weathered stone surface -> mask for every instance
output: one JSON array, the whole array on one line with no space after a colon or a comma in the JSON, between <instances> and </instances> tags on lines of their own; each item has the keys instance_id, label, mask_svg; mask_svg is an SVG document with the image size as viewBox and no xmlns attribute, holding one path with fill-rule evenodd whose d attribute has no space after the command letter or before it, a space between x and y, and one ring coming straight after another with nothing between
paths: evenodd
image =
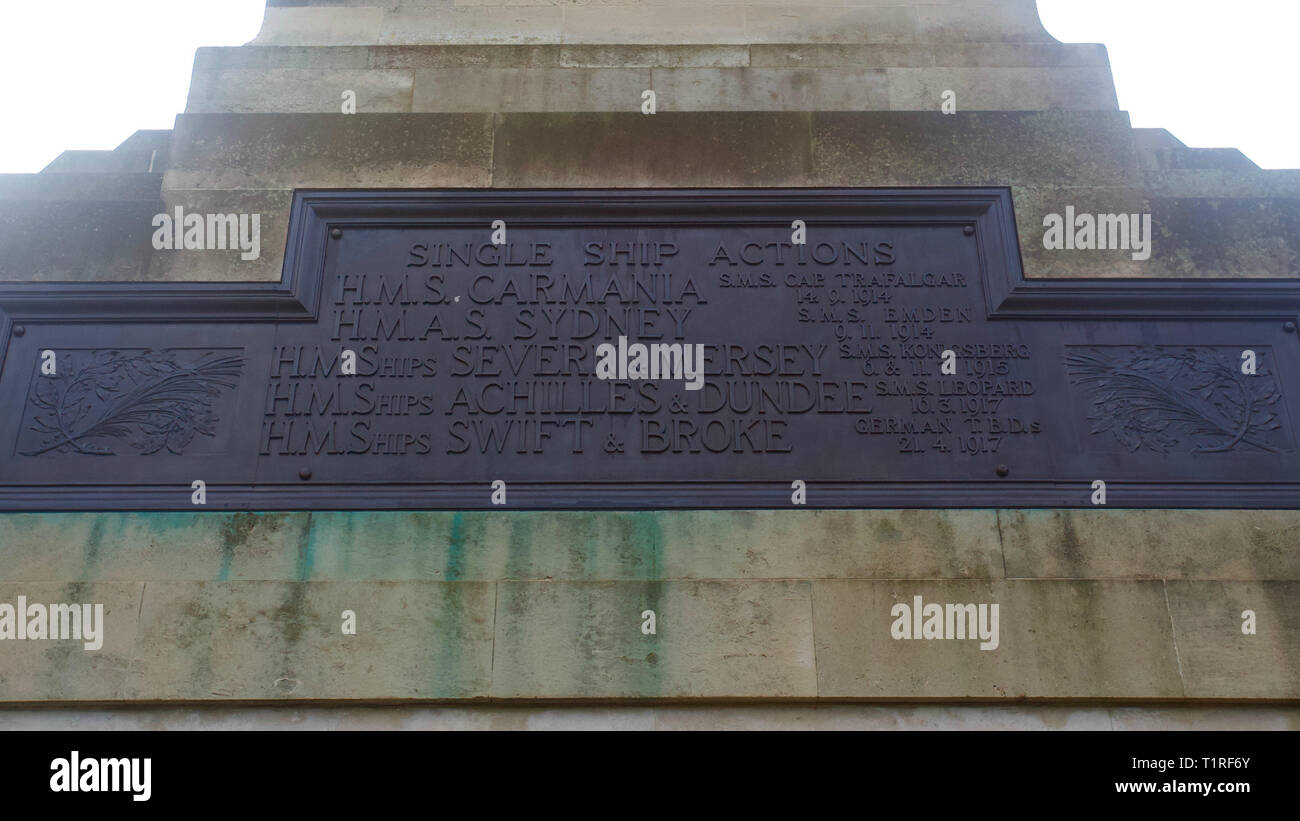
<instances>
[{"instance_id":1,"label":"weathered stone surface","mask_svg":"<svg viewBox=\"0 0 1300 821\"><path fill-rule=\"evenodd\" d=\"M500 43L557 42L582 43L871 42L1054 42L1041 25L1032 0L990 0L964 3L836 2L829 0L784 0L778 3L749 0L704 4L670 0L511 0L507 2L462 2L455 3L397 2L350 4L269 5L257 43L284 45L338 45L389 42L417 44L443 42Z\"/></svg>"},{"instance_id":2,"label":"weathered stone surface","mask_svg":"<svg viewBox=\"0 0 1300 821\"><path fill-rule=\"evenodd\" d=\"M493 588L488 584L393 583L375 582L290 583L267 582L195 583L150 583L145 591L132 674L123 692L126 699L174 700L313 698L436 699L486 696L492 663ZM357 635L343 635L341 615L346 609L356 612Z\"/></svg>"},{"instance_id":3,"label":"weathered stone surface","mask_svg":"<svg viewBox=\"0 0 1300 821\"><path fill-rule=\"evenodd\" d=\"M878 514L873 528L856 512L765 512L749 523L765 540L766 554L754 553L739 512L686 513L664 528L665 514L384 514L13 515L0 518L0 543L6 569L1 594L110 602L109 640L125 630L136 648L111 662L124 674L72 692L47 686L58 664L85 663L66 650L0 658L0 680L11 685L0 700L83 699L470 698L489 695L504 698L1032 698L1126 699L1295 697L1300 673L1294 607L1300 582L1223 581L1167 582L1131 580L917 580L967 552L986 565L998 559L984 544L953 547L988 526L986 511L940 513L941 528L921 510ZM893 640L891 607L918 594L928 603L999 603L999 648L980 651L978 641ZM338 617L347 608L358 613L359 636L342 636ZM1240 613L1249 608L1258 614L1259 636L1241 636ZM656 635L641 633L642 612L656 611ZM902 572L913 578L867 580L855 574ZM575 580L618 578L610 581L550 581L547 570ZM925 569L927 545L941 566ZM49 551L49 544L76 545L78 551ZM678 572L713 578L673 581ZM795 571L812 580L782 578ZM1218 538L1211 522L1204 539Z\"/></svg>"},{"instance_id":4,"label":"weathered stone surface","mask_svg":"<svg viewBox=\"0 0 1300 821\"><path fill-rule=\"evenodd\" d=\"M1152 198L1153 223L1156 227L1155 247L1170 277L1300 277L1300 199L1250 198Z\"/></svg>"},{"instance_id":5,"label":"weathered stone surface","mask_svg":"<svg viewBox=\"0 0 1300 821\"><path fill-rule=\"evenodd\" d=\"M1104 46L1092 44L986 42L982 43L763 43L725 44L549 43L525 45L485 45L446 43L417 45L281 46L203 47L196 52L195 74L234 70L281 70L304 69L343 70L380 69L601 67L610 68L658 67L675 68L697 67L862 68L1027 68L1084 67L1110 71Z\"/></svg>"},{"instance_id":6,"label":"weathered stone surface","mask_svg":"<svg viewBox=\"0 0 1300 821\"><path fill-rule=\"evenodd\" d=\"M100 202L117 200L158 202L163 174L98 172L92 173L64 173L0 174L0 208L20 207L11 204L35 201L62 202L87 200Z\"/></svg>"},{"instance_id":7,"label":"weathered stone surface","mask_svg":"<svg viewBox=\"0 0 1300 821\"><path fill-rule=\"evenodd\" d=\"M339 512L312 514L310 578L317 579L420 579L452 581L512 579L629 580L662 578L662 554L661 513L471 512Z\"/></svg>"},{"instance_id":8,"label":"weathered stone surface","mask_svg":"<svg viewBox=\"0 0 1300 821\"><path fill-rule=\"evenodd\" d=\"M514 114L502 116L496 135L492 183L494 187L650 187L780 185L806 185L813 165L808 114L786 113L721 113L642 114L638 113L573 115L551 114Z\"/></svg>"},{"instance_id":9,"label":"weathered stone surface","mask_svg":"<svg viewBox=\"0 0 1300 821\"><path fill-rule=\"evenodd\" d=\"M750 65L750 47L737 45L629 45L625 44L603 45L572 44L561 46L560 64L569 67L656 67L679 68L696 67L707 68L742 67Z\"/></svg>"},{"instance_id":10,"label":"weathered stone surface","mask_svg":"<svg viewBox=\"0 0 1300 821\"><path fill-rule=\"evenodd\" d=\"M888 69L889 109L896 111L939 111L946 91L953 91L955 107L960 111L1035 110L1086 110L1113 111L1119 109L1109 69L1087 67L985 68L892 68ZM817 110L833 110L822 106Z\"/></svg>"},{"instance_id":11,"label":"weathered stone surface","mask_svg":"<svg viewBox=\"0 0 1300 821\"><path fill-rule=\"evenodd\" d=\"M1300 698L1300 582L1240 581L1168 581L1167 589L1181 673L1188 698ZM1252 610L1256 619L1254 636L1243 633L1243 613Z\"/></svg>"},{"instance_id":12,"label":"weathered stone surface","mask_svg":"<svg viewBox=\"0 0 1300 821\"><path fill-rule=\"evenodd\" d=\"M506 6L487 11L469 8L415 7L399 7L395 9L385 9L374 38L354 38L345 42L374 42L400 44L452 43L483 44L512 44L557 43L563 40L566 19L565 10L557 7L528 7Z\"/></svg>"},{"instance_id":13,"label":"weathered stone surface","mask_svg":"<svg viewBox=\"0 0 1300 821\"><path fill-rule=\"evenodd\" d=\"M99 650L87 651L84 640L6 639L0 644L0 702L106 701L121 698L135 653L138 617L144 582L77 582L41 583L0 581L0 602L17 607L19 596L25 596L27 604L103 604L102 645Z\"/></svg>"},{"instance_id":14,"label":"weathered stone surface","mask_svg":"<svg viewBox=\"0 0 1300 821\"><path fill-rule=\"evenodd\" d=\"M533 579L582 580L793 578L996 577L1003 571L994 514L988 511L914 511L713 511L445 513L387 512L315 513L312 517L312 579L352 578L458 580Z\"/></svg>"},{"instance_id":15,"label":"weathered stone surface","mask_svg":"<svg viewBox=\"0 0 1300 821\"><path fill-rule=\"evenodd\" d=\"M1288 170L1237 170L1215 169L1182 170L1174 169L1147 173L1143 176L1145 189L1154 197L1233 198L1263 197L1289 199L1300 198L1300 171Z\"/></svg>"},{"instance_id":16,"label":"weathered stone surface","mask_svg":"<svg viewBox=\"0 0 1300 821\"><path fill-rule=\"evenodd\" d=\"M1004 510L997 512L1008 577L1065 578L1267 579L1300 580L1300 554L1294 549L1300 533L1300 511L1085 510Z\"/></svg>"},{"instance_id":17,"label":"weathered stone surface","mask_svg":"<svg viewBox=\"0 0 1300 821\"><path fill-rule=\"evenodd\" d=\"M821 581L813 582L819 696L825 698L1123 698L1140 699L1179 698L1184 696L1161 582L1012 581L1002 582L950 581ZM925 603L998 603L1000 607L1000 644L996 650L981 650L979 640L896 640L891 637L891 609L896 602L911 605L918 594Z\"/></svg>"},{"instance_id":18,"label":"weathered stone surface","mask_svg":"<svg viewBox=\"0 0 1300 821\"><path fill-rule=\"evenodd\" d=\"M614 111L639 112L642 92L652 86L649 69L636 68L531 68L509 69L483 68L449 68L416 71L412 110L418 112Z\"/></svg>"},{"instance_id":19,"label":"weathered stone surface","mask_svg":"<svg viewBox=\"0 0 1300 821\"><path fill-rule=\"evenodd\" d=\"M0 582L52 582L67 579L121 581L296 579L309 572L307 545L308 513L158 513L142 515L103 514L12 514L0 516Z\"/></svg>"},{"instance_id":20,"label":"weathered stone surface","mask_svg":"<svg viewBox=\"0 0 1300 821\"><path fill-rule=\"evenodd\" d=\"M656 68L647 87L655 89L659 111L840 111L881 110L889 107L890 94L885 70L853 68L795 69L776 68L664 69Z\"/></svg>"},{"instance_id":21,"label":"weathered stone surface","mask_svg":"<svg viewBox=\"0 0 1300 821\"><path fill-rule=\"evenodd\" d=\"M829 111L937 110L944 91L953 90L960 110L1114 110L1118 107L1108 67L1104 65L952 67L935 59L947 53L937 47L877 44L749 45L716 46L550 45L527 46L415 46L253 47L214 50L195 66L187 113L266 112L339 113L343 90L355 92L358 113L521 111L636 111L642 89L655 89L663 111L719 111L742 110ZM286 65L272 64L266 53L283 55ZM992 57L976 54L968 62L992 61ZM1011 54L1011 62L1033 59ZM751 66L750 49L759 50Z\"/></svg>"},{"instance_id":22,"label":"weathered stone surface","mask_svg":"<svg viewBox=\"0 0 1300 821\"><path fill-rule=\"evenodd\" d=\"M1124 183L1132 179L1137 167L1127 115L1119 112L962 112L946 116L936 109L933 113L829 112L813 114L813 137L816 165L815 184L849 186L963 185L1009 185L1035 183L1089 186Z\"/></svg>"},{"instance_id":23,"label":"weathered stone surface","mask_svg":"<svg viewBox=\"0 0 1300 821\"><path fill-rule=\"evenodd\" d=\"M67 578L110 580L423 580L427 581L576 580L838 578L992 578L1003 573L995 515L990 511L755 511L529 512L370 512L147 514L14 514L0 516L0 580L54 581Z\"/></svg>"},{"instance_id":24,"label":"weathered stone surface","mask_svg":"<svg viewBox=\"0 0 1300 821\"><path fill-rule=\"evenodd\" d=\"M610 7L582 6L564 9L561 35L565 43L600 44L636 43L641 44L676 44L689 43L734 44L750 42L754 35L745 9L734 6L717 6L709 4L700 4L691 8L690 14L668 13L662 8L639 6ZM488 13L494 18L498 11Z\"/></svg>"},{"instance_id":25,"label":"weathered stone surface","mask_svg":"<svg viewBox=\"0 0 1300 821\"><path fill-rule=\"evenodd\" d=\"M682 511L658 516L664 547L664 570L668 578L990 578L1002 576L1002 560L994 512L990 511L864 510L854 511Z\"/></svg>"},{"instance_id":26,"label":"weathered stone surface","mask_svg":"<svg viewBox=\"0 0 1300 821\"><path fill-rule=\"evenodd\" d=\"M151 252L152 218L163 206L159 199L122 199L96 200L79 198L66 200L0 200L0 281L136 280L142 278Z\"/></svg>"},{"instance_id":27,"label":"weathered stone surface","mask_svg":"<svg viewBox=\"0 0 1300 821\"><path fill-rule=\"evenodd\" d=\"M356 113L403 113L412 111L413 71L401 69L359 69L277 68L273 69L229 69L195 72L186 109L187 113L291 112L343 114L344 92L353 92Z\"/></svg>"},{"instance_id":28,"label":"weathered stone surface","mask_svg":"<svg viewBox=\"0 0 1300 821\"><path fill-rule=\"evenodd\" d=\"M188 114L179 116L173 138L173 164L164 177L164 189L211 188L386 187L433 187L486 186L489 180L492 145L491 117L473 114L358 114L303 114Z\"/></svg>"},{"instance_id":29,"label":"weathered stone surface","mask_svg":"<svg viewBox=\"0 0 1300 821\"><path fill-rule=\"evenodd\" d=\"M938 66L1007 67L1094 67L1111 72L1106 46L1100 44L1045 42L955 42L931 46L935 58L934 64Z\"/></svg>"},{"instance_id":30,"label":"weathered stone surface","mask_svg":"<svg viewBox=\"0 0 1300 821\"><path fill-rule=\"evenodd\" d=\"M492 695L501 698L796 698L816 696L812 635L813 629L809 582L794 581L761 582L503 582L499 583ZM641 628L643 611L652 609L657 615L657 634L644 636Z\"/></svg>"}]
</instances>

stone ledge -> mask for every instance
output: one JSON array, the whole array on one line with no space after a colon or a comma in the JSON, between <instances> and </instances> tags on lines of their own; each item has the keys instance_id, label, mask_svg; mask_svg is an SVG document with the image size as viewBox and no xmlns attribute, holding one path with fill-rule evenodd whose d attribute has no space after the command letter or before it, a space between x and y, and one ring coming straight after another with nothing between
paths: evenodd
<instances>
[{"instance_id":1,"label":"stone ledge","mask_svg":"<svg viewBox=\"0 0 1300 821\"><path fill-rule=\"evenodd\" d=\"M138 280L145 276L151 253L152 219L163 207L160 199L99 200L79 197L75 199L0 200L0 281L20 282L77 280L88 281Z\"/></svg>"},{"instance_id":2,"label":"stone ledge","mask_svg":"<svg viewBox=\"0 0 1300 821\"><path fill-rule=\"evenodd\" d=\"M1106 48L1096 44L1034 43L992 43L898 44L790 43L720 44L570 44L486 45L442 44L414 45L293 46L257 45L199 48L193 65L196 72L241 69L378 69L608 67L772 67L795 68L842 67L897 68L1045 68L1064 67L1109 69Z\"/></svg>"},{"instance_id":3,"label":"stone ledge","mask_svg":"<svg viewBox=\"0 0 1300 821\"><path fill-rule=\"evenodd\" d=\"M815 579L908 579L1253 580L1300 581L1300 556L1293 548L1300 525L1300 511L1046 510L937 510L494 512L375 511L292 513L32 513L0 515L0 581L46 583L73 578L91 581L463 581L534 580L595 581Z\"/></svg>"},{"instance_id":4,"label":"stone ledge","mask_svg":"<svg viewBox=\"0 0 1300 821\"><path fill-rule=\"evenodd\" d=\"M1017 580L769 580L738 581L502 582L158 582L0 583L0 603L104 603L104 646L89 652L76 640L13 642L0 657L0 702L382 700L391 702L480 699L812 700L884 701L903 700L1278 700L1300 698L1295 582ZM998 629L986 619L984 637L894 638L898 604L914 605L918 595L924 604L998 605ZM1242 609L1258 613L1258 635L1242 635ZM340 616L348 609L357 615L357 635L343 635ZM642 632L647 609L656 612L655 632Z\"/></svg>"},{"instance_id":5,"label":"stone ledge","mask_svg":"<svg viewBox=\"0 0 1300 821\"><path fill-rule=\"evenodd\" d=\"M159 199L163 173L109 173L101 172L79 173L66 172L62 173L14 174L0 174L0 202L67 201L89 200L98 201L155 201Z\"/></svg>"},{"instance_id":6,"label":"stone ledge","mask_svg":"<svg viewBox=\"0 0 1300 821\"><path fill-rule=\"evenodd\" d=\"M186 111L190 113L241 112L340 113L343 90L355 91L358 113L509 111L639 111L641 91L655 89L661 111L785 110L790 111L938 111L944 91L953 90L960 110L1116 110L1118 106L1108 65L1063 59L1059 53L1020 55L1014 50L999 61L991 48L967 53L896 46L772 46L750 57L751 46L540 46L310 47L251 47L203 50L196 62Z\"/></svg>"},{"instance_id":7,"label":"stone ledge","mask_svg":"<svg viewBox=\"0 0 1300 821\"><path fill-rule=\"evenodd\" d=\"M807 42L858 43L1012 42L1056 44L1040 23L1035 5L1028 0L992 0L958 3L893 2L889 3L796 2L788 0L780 3L653 3L647 2L558 4L553 2L438 5L399 3L297 6L268 5L256 45L452 44L619 43L641 44ZM671 12L686 5L692 7L689 17Z\"/></svg>"},{"instance_id":8,"label":"stone ledge","mask_svg":"<svg viewBox=\"0 0 1300 821\"><path fill-rule=\"evenodd\" d=\"M314 187L486 187L490 180L493 137L491 115L466 114L426 115L259 114L249 115L191 114L179 116L174 134L172 164L164 178L164 189L234 188L283 189Z\"/></svg>"},{"instance_id":9,"label":"stone ledge","mask_svg":"<svg viewBox=\"0 0 1300 821\"><path fill-rule=\"evenodd\" d=\"M0 731L155 730L161 728L188 730L468 730L825 730L829 731L950 730L1076 730L1099 731L1152 730L1287 731L1300 729L1300 705L1216 705L976 704L623 704L489 704L419 705L392 704L329 706L282 704L260 706L208 704L144 706L0 708Z\"/></svg>"}]
</instances>

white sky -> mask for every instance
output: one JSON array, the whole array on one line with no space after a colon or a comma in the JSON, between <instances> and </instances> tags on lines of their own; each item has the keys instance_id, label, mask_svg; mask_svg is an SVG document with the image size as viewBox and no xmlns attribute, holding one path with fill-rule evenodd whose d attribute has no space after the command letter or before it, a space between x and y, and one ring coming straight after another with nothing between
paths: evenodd
<instances>
[{"instance_id":1,"label":"white sky","mask_svg":"<svg viewBox=\"0 0 1300 821\"><path fill-rule=\"evenodd\" d=\"M195 48L206 45L239 45L253 38L260 25L264 0L0 0L0 73L4 90L0 118L0 172L36 172L65 149L111 149L140 128L169 128L185 103ZM1131 112L1135 126L1167 128L1189 146L1238 147L1263 167L1300 168L1300 105L1291 95L1300 76L1300 0L1039 0L1040 13L1050 33L1065 42L1104 42L1109 48L1121 107Z\"/></svg>"}]
</instances>

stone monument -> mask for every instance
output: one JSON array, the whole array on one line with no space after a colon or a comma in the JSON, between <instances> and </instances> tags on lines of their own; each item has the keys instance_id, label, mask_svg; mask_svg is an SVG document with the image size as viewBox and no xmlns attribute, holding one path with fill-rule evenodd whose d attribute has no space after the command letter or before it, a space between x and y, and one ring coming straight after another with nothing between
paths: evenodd
<instances>
[{"instance_id":1,"label":"stone monument","mask_svg":"<svg viewBox=\"0 0 1300 821\"><path fill-rule=\"evenodd\" d=\"M246 46L198 51L187 107L170 131L140 131L113 151L67 151L39 174L0 176L0 703L0 725L102 724L104 704L144 726L175 705L243 725L275 726L286 709L308 722L380 727L397 715L425 726L526 726L536 720L646 727L986 726L1285 727L1300 718L1300 479L1297 468L1300 171L1262 171L1237 150L1189 148L1164 129L1136 129L1119 108L1104 46L1059 43L1043 29L1033 0L731 0L269 0L261 33Z\"/></svg>"}]
</instances>

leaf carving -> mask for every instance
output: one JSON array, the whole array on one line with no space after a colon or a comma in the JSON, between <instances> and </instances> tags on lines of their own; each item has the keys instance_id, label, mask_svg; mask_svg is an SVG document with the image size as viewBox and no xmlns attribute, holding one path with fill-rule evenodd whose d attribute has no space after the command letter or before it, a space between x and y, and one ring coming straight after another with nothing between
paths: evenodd
<instances>
[{"instance_id":1,"label":"leaf carving","mask_svg":"<svg viewBox=\"0 0 1300 821\"><path fill-rule=\"evenodd\" d=\"M143 454L155 454L164 450L180 456L196 435L215 436L216 421L211 405L224 389L235 389L244 364L242 357L210 353L189 365L177 362L174 352L142 352L105 351L97 353L87 365L70 374L38 378L30 400L39 409L30 428L42 438L39 446L21 455L35 456L54 451L71 451L91 455L114 455L112 447L100 440L130 437L129 443Z\"/></svg>"},{"instance_id":2,"label":"leaf carving","mask_svg":"<svg viewBox=\"0 0 1300 821\"><path fill-rule=\"evenodd\" d=\"M1092 412L1089 416L1093 436L1107 432L1133 453L1144 448L1163 454L1190 445L1192 453L1213 453L1233 451L1244 445L1275 454L1279 449L1267 440L1267 434L1281 427L1275 407L1281 398L1275 379L1262 370L1255 376L1242 375L1234 362L1206 348L1169 349L1165 348L1076 348L1065 359L1072 382L1091 390Z\"/></svg>"}]
</instances>

